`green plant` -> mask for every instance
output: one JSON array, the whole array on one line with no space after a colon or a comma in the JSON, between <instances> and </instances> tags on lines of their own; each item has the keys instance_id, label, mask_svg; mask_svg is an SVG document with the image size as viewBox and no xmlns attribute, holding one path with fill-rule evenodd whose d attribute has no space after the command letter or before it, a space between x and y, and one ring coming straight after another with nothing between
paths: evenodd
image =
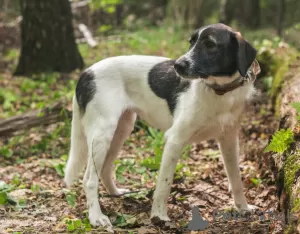
<instances>
[{"instance_id":1,"label":"green plant","mask_svg":"<svg viewBox=\"0 0 300 234\"><path fill-rule=\"evenodd\" d=\"M268 152L272 151L278 153L282 153L287 150L290 145L290 144L294 142L294 135L291 129L285 129L287 130L282 129L277 131L273 134L272 139L269 145L265 148L264 152ZM296 110L297 114L297 119L299 123L300 121L300 102L295 102L290 104Z\"/></svg>"},{"instance_id":2,"label":"green plant","mask_svg":"<svg viewBox=\"0 0 300 234\"><path fill-rule=\"evenodd\" d=\"M14 186L7 184L3 181L0 181L0 205L10 204L11 205L17 205L18 202L13 199L13 198L9 196L9 192L13 190Z\"/></svg>"},{"instance_id":3,"label":"green plant","mask_svg":"<svg viewBox=\"0 0 300 234\"><path fill-rule=\"evenodd\" d=\"M122 160L115 160L116 170L116 177L119 182L119 183L124 184L126 180L123 174L123 173L127 171L128 172L132 173L136 172L137 168L135 168L135 160L133 159L126 159Z\"/></svg>"},{"instance_id":4,"label":"green plant","mask_svg":"<svg viewBox=\"0 0 300 234\"><path fill-rule=\"evenodd\" d=\"M140 165L153 170L158 170L160 166L161 161L163 152L163 147L165 143L164 137L164 133L156 129L149 127L148 126L149 136L147 137L148 147L153 152L154 156L153 158L152 156L144 159L140 164Z\"/></svg>"},{"instance_id":5,"label":"green plant","mask_svg":"<svg viewBox=\"0 0 300 234\"><path fill-rule=\"evenodd\" d=\"M117 226L119 227L123 227L127 226L126 227L135 225L137 221L137 218L135 216L131 215L123 214L119 213L118 212L117 217L114 223L112 224Z\"/></svg>"},{"instance_id":6,"label":"green plant","mask_svg":"<svg viewBox=\"0 0 300 234\"><path fill-rule=\"evenodd\" d=\"M66 155L62 155L59 160L56 160L52 162L52 165L55 170L56 170L57 174L61 176L62 177L63 177L65 172L65 168L68 156Z\"/></svg>"},{"instance_id":7,"label":"green plant","mask_svg":"<svg viewBox=\"0 0 300 234\"><path fill-rule=\"evenodd\" d=\"M297 113L297 117L296 117L298 122L300 122L300 102L293 102L295 103L291 103L291 105L294 109L295 107L295 109Z\"/></svg>"},{"instance_id":8,"label":"green plant","mask_svg":"<svg viewBox=\"0 0 300 234\"><path fill-rule=\"evenodd\" d=\"M276 131L274 135L273 134L272 139L269 145L265 148L264 152L268 152L272 151L278 153L282 153L288 149L290 145L290 144L294 142L294 138L293 133L291 129L281 129L277 131Z\"/></svg>"},{"instance_id":9,"label":"green plant","mask_svg":"<svg viewBox=\"0 0 300 234\"><path fill-rule=\"evenodd\" d=\"M88 218L86 218L82 220L78 219L65 219L64 221L66 225L67 231L70 232L75 232L76 230L76 233L83 233L91 231L92 228L89 222Z\"/></svg>"},{"instance_id":10,"label":"green plant","mask_svg":"<svg viewBox=\"0 0 300 234\"><path fill-rule=\"evenodd\" d=\"M263 181L259 178L251 178L250 180L255 186L259 186L262 182Z\"/></svg>"},{"instance_id":11,"label":"green plant","mask_svg":"<svg viewBox=\"0 0 300 234\"><path fill-rule=\"evenodd\" d=\"M63 189L63 191L65 195L67 203L71 206L74 207L76 202L76 193L68 189Z\"/></svg>"},{"instance_id":12,"label":"green plant","mask_svg":"<svg viewBox=\"0 0 300 234\"><path fill-rule=\"evenodd\" d=\"M10 150L8 146L2 146L2 148L0 150L0 156L5 156L3 157L9 158L13 155L13 151L11 149Z\"/></svg>"},{"instance_id":13,"label":"green plant","mask_svg":"<svg viewBox=\"0 0 300 234\"><path fill-rule=\"evenodd\" d=\"M105 10L106 12L110 13L114 13L115 11L115 6L123 2L123 0L100 0L102 1L96 0L91 0L90 2L89 0L89 5L93 11L94 10L101 8Z\"/></svg>"}]
</instances>

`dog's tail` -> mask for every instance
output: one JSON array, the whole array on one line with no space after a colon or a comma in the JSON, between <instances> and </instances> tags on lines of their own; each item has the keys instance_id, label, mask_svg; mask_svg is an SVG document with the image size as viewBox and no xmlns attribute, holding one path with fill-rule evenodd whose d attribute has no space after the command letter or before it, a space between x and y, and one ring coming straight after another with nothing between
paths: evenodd
<instances>
[{"instance_id":1,"label":"dog's tail","mask_svg":"<svg viewBox=\"0 0 300 234\"><path fill-rule=\"evenodd\" d=\"M74 94L73 101L73 113L71 131L71 144L69 156L66 167L64 180L67 186L70 186L73 182L78 177L80 173L83 169L87 162L87 156L88 152L86 138L83 131L82 125L80 119L79 107L76 98Z\"/></svg>"}]
</instances>

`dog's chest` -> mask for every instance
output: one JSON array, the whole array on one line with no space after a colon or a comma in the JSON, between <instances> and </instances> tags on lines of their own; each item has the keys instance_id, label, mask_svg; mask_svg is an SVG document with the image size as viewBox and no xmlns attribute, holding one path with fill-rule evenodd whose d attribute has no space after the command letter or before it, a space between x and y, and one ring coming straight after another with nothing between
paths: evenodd
<instances>
[{"instance_id":1,"label":"dog's chest","mask_svg":"<svg viewBox=\"0 0 300 234\"><path fill-rule=\"evenodd\" d=\"M194 103L190 99L189 103L193 103L193 108L186 109L186 113L183 115L186 119L185 122L187 122L191 131L192 141L199 141L213 138L217 138L221 135L227 130L237 125L239 121L245 105L245 96L239 96L237 92L235 95L217 96L213 93L205 89L206 91L203 90L203 95L198 96ZM187 100L180 103L183 107L183 103L187 103Z\"/></svg>"}]
</instances>

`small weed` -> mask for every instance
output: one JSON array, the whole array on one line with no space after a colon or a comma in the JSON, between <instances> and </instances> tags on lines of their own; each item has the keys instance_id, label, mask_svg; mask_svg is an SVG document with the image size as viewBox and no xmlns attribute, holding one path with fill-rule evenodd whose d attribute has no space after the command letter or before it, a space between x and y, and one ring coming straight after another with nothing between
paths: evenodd
<instances>
[{"instance_id":1,"label":"small weed","mask_svg":"<svg viewBox=\"0 0 300 234\"><path fill-rule=\"evenodd\" d=\"M13 151L7 146L4 145L0 150L0 156L4 156L5 158L9 158L13 155Z\"/></svg>"},{"instance_id":2,"label":"small weed","mask_svg":"<svg viewBox=\"0 0 300 234\"><path fill-rule=\"evenodd\" d=\"M12 205L16 205L19 203L13 199L13 198L9 196L9 192L13 190L14 186L7 184L3 181L0 181L0 205L4 205L7 204Z\"/></svg>"},{"instance_id":3,"label":"small weed","mask_svg":"<svg viewBox=\"0 0 300 234\"><path fill-rule=\"evenodd\" d=\"M124 176L124 172L126 172L135 173L137 169L135 166L135 160L133 159L124 159L122 160L115 160L115 164L117 165L116 170L116 176L119 183L124 184L126 180ZM138 172L144 169L139 168Z\"/></svg>"},{"instance_id":4,"label":"small weed","mask_svg":"<svg viewBox=\"0 0 300 234\"><path fill-rule=\"evenodd\" d=\"M40 192L41 190L40 186L37 184L32 184L31 187L31 191L34 192Z\"/></svg>"},{"instance_id":5,"label":"small weed","mask_svg":"<svg viewBox=\"0 0 300 234\"><path fill-rule=\"evenodd\" d=\"M259 178L251 178L250 180L255 186L259 186L262 182L263 181Z\"/></svg>"},{"instance_id":6,"label":"small weed","mask_svg":"<svg viewBox=\"0 0 300 234\"><path fill-rule=\"evenodd\" d=\"M63 189L63 191L64 193L68 204L73 207L75 206L77 196L76 193L72 191L67 189Z\"/></svg>"},{"instance_id":7,"label":"small weed","mask_svg":"<svg viewBox=\"0 0 300 234\"><path fill-rule=\"evenodd\" d=\"M136 217L132 215L122 214L118 213L117 216L117 217L114 223L112 224L119 227L129 227L133 226L137 223L137 219Z\"/></svg>"},{"instance_id":8,"label":"small weed","mask_svg":"<svg viewBox=\"0 0 300 234\"><path fill-rule=\"evenodd\" d=\"M154 155L154 157L148 157L141 161L140 165L152 170L158 170L160 166L161 161L163 152L163 147L165 143L164 137L164 133L156 129L149 127L148 126L149 135L146 140L148 143L148 144L147 148L152 151L152 152Z\"/></svg>"},{"instance_id":9,"label":"small weed","mask_svg":"<svg viewBox=\"0 0 300 234\"><path fill-rule=\"evenodd\" d=\"M67 231L70 232L83 233L91 231L92 228L89 222L88 218L86 218L82 220L78 219L65 219L64 222L65 222Z\"/></svg>"},{"instance_id":10,"label":"small weed","mask_svg":"<svg viewBox=\"0 0 300 234\"><path fill-rule=\"evenodd\" d=\"M59 176L64 177L65 172L65 168L68 156L66 155L62 155L59 160L54 160L52 163L53 168L54 168Z\"/></svg>"}]
</instances>

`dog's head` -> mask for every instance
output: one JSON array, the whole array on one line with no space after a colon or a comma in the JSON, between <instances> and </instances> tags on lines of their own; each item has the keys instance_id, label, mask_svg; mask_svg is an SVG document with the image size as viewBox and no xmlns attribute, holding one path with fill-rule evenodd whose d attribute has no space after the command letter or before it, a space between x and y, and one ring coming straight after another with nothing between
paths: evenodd
<instances>
[{"instance_id":1,"label":"dog's head","mask_svg":"<svg viewBox=\"0 0 300 234\"><path fill-rule=\"evenodd\" d=\"M221 77L230 77L239 72L241 76L245 76L249 68L254 61L256 56L256 50L245 40L244 40L239 32L235 32L229 27L223 24L215 24L203 27L194 32L189 40L190 44L190 48L188 52L177 60L174 66L177 73L182 77L192 79L198 78Z\"/></svg>"}]
</instances>

